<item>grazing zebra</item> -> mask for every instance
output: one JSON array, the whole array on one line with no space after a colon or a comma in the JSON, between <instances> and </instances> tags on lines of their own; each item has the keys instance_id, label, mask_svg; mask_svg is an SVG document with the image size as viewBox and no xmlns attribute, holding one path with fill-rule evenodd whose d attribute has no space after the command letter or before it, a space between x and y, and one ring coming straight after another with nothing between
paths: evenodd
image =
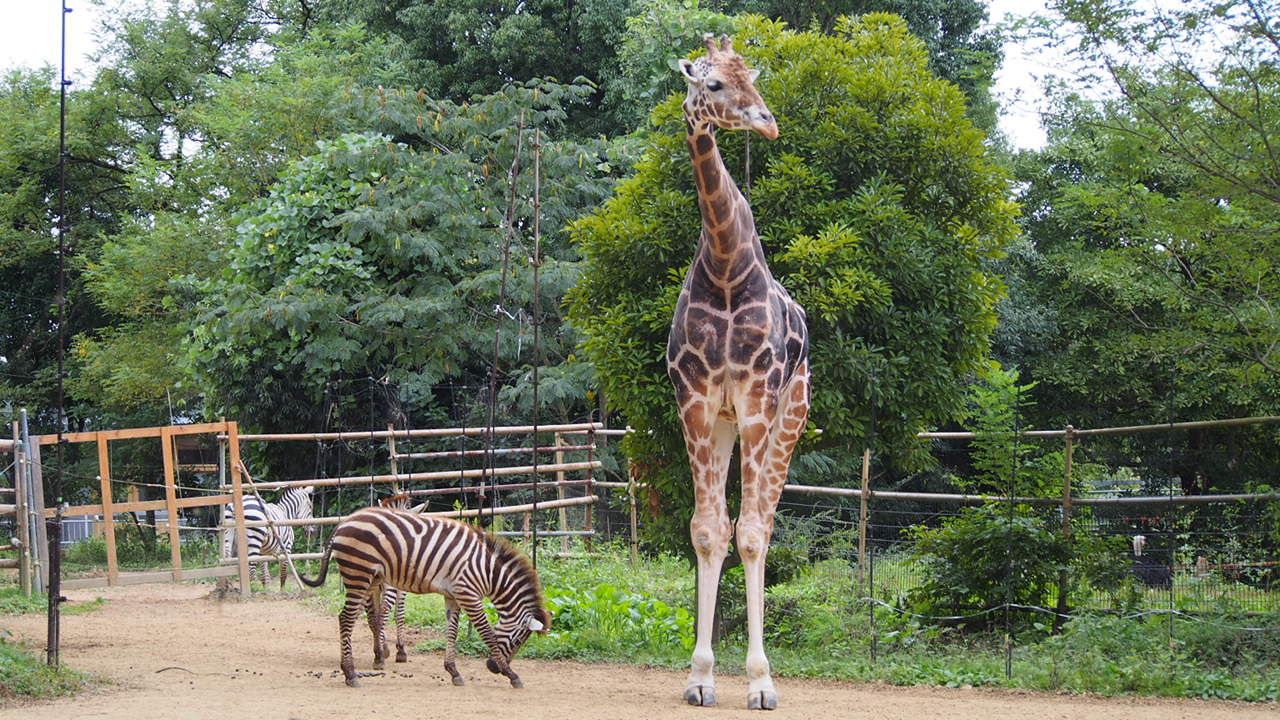
<instances>
[{"instance_id":1,"label":"grazing zebra","mask_svg":"<svg viewBox=\"0 0 1280 720\"><path fill-rule=\"evenodd\" d=\"M246 495L243 499L245 522L268 520L278 521L288 518L301 519L313 517L312 486L297 488L288 488L276 503L264 502L256 495ZM270 527L246 527L247 556L251 558L271 554L292 552L294 540L294 528L290 526L277 526L274 530ZM224 557L236 556L235 532L227 532L224 541ZM256 570L265 589L267 575L266 560L258 563ZM230 503L224 507L224 523L234 523L234 506ZM283 591L286 579L286 563L282 560L280 564L280 586ZM306 530L309 536L314 535L315 529L310 525Z\"/></svg>"},{"instance_id":2,"label":"grazing zebra","mask_svg":"<svg viewBox=\"0 0 1280 720\"><path fill-rule=\"evenodd\" d=\"M381 597L387 586L414 593L439 593L445 596L447 624L444 666L457 686L465 683L455 664L459 611L465 611L491 652L486 667L509 678L513 687L522 687L522 682L509 663L533 631L545 633L551 624L538 576L527 557L507 542L450 519L425 516L399 509L372 506L348 516L334 531L316 579L302 578L303 583L318 588L325 581L331 557L338 563L347 598L340 616L341 667L348 686L359 686L352 656L351 631L362 609L369 611L369 625L375 639L374 669L382 669L387 654L383 631L386 609ZM497 627L490 626L483 599L491 598L500 618Z\"/></svg>"}]
</instances>

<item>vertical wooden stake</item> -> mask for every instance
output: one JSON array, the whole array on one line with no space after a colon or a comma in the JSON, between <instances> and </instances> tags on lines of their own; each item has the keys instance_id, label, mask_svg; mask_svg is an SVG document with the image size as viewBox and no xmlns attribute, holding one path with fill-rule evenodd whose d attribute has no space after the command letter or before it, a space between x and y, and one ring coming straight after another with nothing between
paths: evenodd
<instances>
[{"instance_id":1,"label":"vertical wooden stake","mask_svg":"<svg viewBox=\"0 0 1280 720\"><path fill-rule=\"evenodd\" d=\"M168 532L171 549L172 578L176 581L182 579L182 563L176 488L175 453L173 427L169 426L161 429L162 457L165 486L165 496L168 519Z\"/></svg>"},{"instance_id":2,"label":"vertical wooden stake","mask_svg":"<svg viewBox=\"0 0 1280 720\"><path fill-rule=\"evenodd\" d=\"M114 586L118 584L118 565L113 506L113 498L111 484L111 472L109 450L109 441L100 433L97 437L97 446L99 466L99 476L107 550L108 578L108 586Z\"/></svg>"},{"instance_id":3,"label":"vertical wooden stake","mask_svg":"<svg viewBox=\"0 0 1280 720\"><path fill-rule=\"evenodd\" d=\"M1072 501L1072 485L1074 442L1074 427L1067 424L1065 436L1064 484L1062 498L1062 529L1064 540L1069 546L1072 533L1071 519ZM1060 632L1066 615L1069 611L1069 574L1067 568L1059 570L1058 589L1058 599L1052 632L1056 634Z\"/></svg>"},{"instance_id":4,"label":"vertical wooden stake","mask_svg":"<svg viewBox=\"0 0 1280 720\"><path fill-rule=\"evenodd\" d=\"M388 434L388 447L390 470L392 475L398 476L399 474L396 441L394 434L395 426L393 423L388 423L387 428L392 434ZM392 483L392 494L397 494L402 491L402 487L398 478Z\"/></svg>"},{"instance_id":5,"label":"vertical wooden stake","mask_svg":"<svg viewBox=\"0 0 1280 720\"><path fill-rule=\"evenodd\" d=\"M15 517L17 536L20 543L19 552L19 581L21 590L24 596L28 597L32 596L32 562L29 527L31 518L28 510L25 456L20 440L19 425L15 420L12 425L12 432L15 450L15 464L14 483L16 511Z\"/></svg>"},{"instance_id":6,"label":"vertical wooden stake","mask_svg":"<svg viewBox=\"0 0 1280 720\"><path fill-rule=\"evenodd\" d=\"M566 472L559 469L556 473L557 493L557 498L562 501L566 496L566 490L563 484L566 478ZM568 530L568 516L566 507L562 506L557 509L559 528L562 532ZM570 540L568 535L561 536L562 552L569 552ZM558 449L555 452L555 462L558 466L564 463L564 452ZM557 449L564 444L563 437L557 432L554 436L554 443Z\"/></svg>"},{"instance_id":7,"label":"vertical wooden stake","mask_svg":"<svg viewBox=\"0 0 1280 720\"><path fill-rule=\"evenodd\" d=\"M637 537L638 531L636 497L636 472L634 466L629 466L628 473L628 483L630 526L630 539L631 561L634 566L638 561L638 542Z\"/></svg>"},{"instance_id":8,"label":"vertical wooden stake","mask_svg":"<svg viewBox=\"0 0 1280 720\"><path fill-rule=\"evenodd\" d=\"M225 433L228 438L229 458L232 481L232 501L236 525L235 532L238 562L238 571L241 596L249 597L251 591L246 529L245 524L238 424L234 421L225 423Z\"/></svg>"},{"instance_id":9,"label":"vertical wooden stake","mask_svg":"<svg viewBox=\"0 0 1280 720\"><path fill-rule=\"evenodd\" d=\"M862 482L860 499L859 546L859 574L865 573L867 566L867 528L869 509L871 451L869 447L864 449L862 468Z\"/></svg>"}]
</instances>

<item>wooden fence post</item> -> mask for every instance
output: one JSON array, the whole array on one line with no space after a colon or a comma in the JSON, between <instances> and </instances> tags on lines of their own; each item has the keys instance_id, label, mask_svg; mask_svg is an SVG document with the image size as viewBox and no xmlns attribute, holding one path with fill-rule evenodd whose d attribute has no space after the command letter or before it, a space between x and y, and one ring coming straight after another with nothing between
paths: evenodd
<instances>
[{"instance_id":1,"label":"wooden fence post","mask_svg":"<svg viewBox=\"0 0 1280 720\"><path fill-rule=\"evenodd\" d=\"M1070 544L1072 529L1071 523L1074 438L1074 426L1066 425L1065 441L1064 480L1062 499L1062 530L1065 543ZM1069 610L1069 573L1065 567L1059 570L1058 591L1058 599L1053 626L1053 634L1060 632L1065 617Z\"/></svg>"},{"instance_id":2,"label":"wooden fence post","mask_svg":"<svg viewBox=\"0 0 1280 720\"><path fill-rule=\"evenodd\" d=\"M638 516L636 504L637 500L636 485L636 471L635 466L629 463L628 474L628 485L630 525L630 541L631 561L634 566L638 561Z\"/></svg>"},{"instance_id":3,"label":"wooden fence post","mask_svg":"<svg viewBox=\"0 0 1280 720\"><path fill-rule=\"evenodd\" d=\"M247 534L245 523L238 424L234 421L225 423L225 432L227 436L230 459L230 469L232 481L232 501L236 525L235 532L238 562L238 574L242 596L248 597L251 592L247 542Z\"/></svg>"},{"instance_id":4,"label":"wooden fence post","mask_svg":"<svg viewBox=\"0 0 1280 720\"><path fill-rule=\"evenodd\" d=\"M563 485L567 474L562 470L558 470L555 475L557 486L557 499L562 500L566 498L566 491ZM564 461L564 452L558 449L564 444L562 434L557 432L554 436L554 444L557 449L554 455L556 464L561 465ZM557 510L559 530L563 532L569 530L567 508L562 506ZM561 536L562 552L568 552L570 545L569 535ZM536 438L534 444L536 450Z\"/></svg>"},{"instance_id":5,"label":"wooden fence post","mask_svg":"<svg viewBox=\"0 0 1280 720\"><path fill-rule=\"evenodd\" d=\"M861 480L859 536L859 574L865 573L867 566L867 525L869 512L870 480L871 448L864 448Z\"/></svg>"},{"instance_id":6,"label":"wooden fence post","mask_svg":"<svg viewBox=\"0 0 1280 720\"><path fill-rule=\"evenodd\" d=\"M18 421L12 423L12 433L15 451L14 484L16 512L15 517L17 536L19 543L19 583L24 596L30 597L32 593L32 563L29 527L31 518L28 510L25 454L21 445Z\"/></svg>"},{"instance_id":7,"label":"wooden fence post","mask_svg":"<svg viewBox=\"0 0 1280 720\"><path fill-rule=\"evenodd\" d=\"M100 433L97 438L97 447L99 466L99 478L101 498L103 510L103 522L107 548L108 586L117 586L119 573L115 531L113 505L114 501L112 493L109 448L109 440Z\"/></svg>"},{"instance_id":8,"label":"wooden fence post","mask_svg":"<svg viewBox=\"0 0 1280 720\"><path fill-rule=\"evenodd\" d=\"M174 438L172 425L161 429L163 473L164 471L166 508L169 519L168 524L168 532L171 548L172 579L176 581L182 579L182 562L177 501Z\"/></svg>"}]
</instances>

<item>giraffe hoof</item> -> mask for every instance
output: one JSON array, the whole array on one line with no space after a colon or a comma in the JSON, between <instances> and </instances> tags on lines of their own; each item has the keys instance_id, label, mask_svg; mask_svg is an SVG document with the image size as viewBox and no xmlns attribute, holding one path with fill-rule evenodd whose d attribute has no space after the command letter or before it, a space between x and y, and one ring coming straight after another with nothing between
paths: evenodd
<instances>
[{"instance_id":1,"label":"giraffe hoof","mask_svg":"<svg viewBox=\"0 0 1280 720\"><path fill-rule=\"evenodd\" d=\"M763 691L753 692L748 695L747 707L751 710L776 710L778 698L776 692L765 690Z\"/></svg>"},{"instance_id":2,"label":"giraffe hoof","mask_svg":"<svg viewBox=\"0 0 1280 720\"><path fill-rule=\"evenodd\" d=\"M710 707L716 704L715 686L695 685L687 688L684 694L684 698L688 704L696 706Z\"/></svg>"}]
</instances>

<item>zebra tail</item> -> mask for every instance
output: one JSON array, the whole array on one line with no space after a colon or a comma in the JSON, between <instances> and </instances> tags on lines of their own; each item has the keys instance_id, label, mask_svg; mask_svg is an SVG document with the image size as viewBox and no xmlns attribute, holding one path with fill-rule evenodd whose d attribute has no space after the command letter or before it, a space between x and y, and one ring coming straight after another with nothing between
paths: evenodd
<instances>
[{"instance_id":1,"label":"zebra tail","mask_svg":"<svg viewBox=\"0 0 1280 720\"><path fill-rule=\"evenodd\" d=\"M321 561L318 577L313 580L299 573L298 578L305 584L311 587L319 587L323 585L326 578L332 552L332 543L330 542L327 546Z\"/></svg>"}]
</instances>

